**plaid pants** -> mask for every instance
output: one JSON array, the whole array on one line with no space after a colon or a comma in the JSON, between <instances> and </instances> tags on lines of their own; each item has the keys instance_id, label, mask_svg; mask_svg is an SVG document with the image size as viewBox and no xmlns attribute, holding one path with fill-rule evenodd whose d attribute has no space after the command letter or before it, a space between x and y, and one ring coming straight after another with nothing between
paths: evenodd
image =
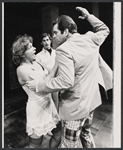
<instances>
[{"instance_id":1,"label":"plaid pants","mask_svg":"<svg viewBox=\"0 0 123 150\"><path fill-rule=\"evenodd\" d=\"M81 147L88 148L94 148L95 146L94 142L90 129L90 127L92 123L93 115L93 110L88 116L84 118L79 120L71 121L62 120L63 132L60 146L58 147L61 148L83 148Z\"/></svg>"}]
</instances>

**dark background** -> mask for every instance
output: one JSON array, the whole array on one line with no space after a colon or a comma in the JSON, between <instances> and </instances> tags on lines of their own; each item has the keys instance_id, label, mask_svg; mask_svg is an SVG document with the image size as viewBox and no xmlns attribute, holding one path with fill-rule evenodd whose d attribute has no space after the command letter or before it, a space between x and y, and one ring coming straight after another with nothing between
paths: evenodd
<instances>
[{"instance_id":1,"label":"dark background","mask_svg":"<svg viewBox=\"0 0 123 150\"><path fill-rule=\"evenodd\" d=\"M27 34L33 37L34 46L37 48L37 52L41 51L40 39L40 35L44 32L48 32L52 35L51 28L51 23L53 19L59 15L65 14L71 16L77 24L78 28L78 32L83 34L87 32L89 30L93 30L90 24L85 20L79 20L78 17L81 14L74 8L77 6L85 7L90 13L92 13L105 23L109 28L110 30L110 34L103 44L102 45L100 49L100 52L103 58L109 66L113 69L113 3L111 2L101 2L97 3L85 2L57 2L59 3L53 2L52 3L46 2L32 2L34 3L26 2L5 2L4 5L4 98L12 97L16 95L26 94L25 93L19 85L16 74L16 68L13 66L12 61L11 48L16 36L19 35Z\"/></svg>"}]
</instances>

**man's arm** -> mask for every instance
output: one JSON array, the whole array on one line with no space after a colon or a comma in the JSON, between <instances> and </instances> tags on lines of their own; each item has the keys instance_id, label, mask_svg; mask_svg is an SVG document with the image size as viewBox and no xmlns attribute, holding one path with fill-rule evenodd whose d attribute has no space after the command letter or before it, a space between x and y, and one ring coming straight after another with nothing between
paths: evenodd
<instances>
[{"instance_id":1,"label":"man's arm","mask_svg":"<svg viewBox=\"0 0 123 150\"><path fill-rule=\"evenodd\" d=\"M110 32L108 27L100 20L93 15L88 12L85 8L80 7L76 7L77 10L81 12L82 16L79 16L80 19L87 19L88 21L93 27L95 31L95 33L91 32L88 32L89 35L92 39L94 43L100 46L104 41L109 34Z\"/></svg>"},{"instance_id":2,"label":"man's arm","mask_svg":"<svg viewBox=\"0 0 123 150\"><path fill-rule=\"evenodd\" d=\"M41 82L38 82L37 87L38 87L38 91L41 91L49 93L52 92L56 92L67 89L73 86L74 84L74 63L72 57L68 52L69 51L68 49L63 51L64 50L58 49L57 50L58 64L59 66L58 73L57 77L55 77L51 79L46 82L45 81Z\"/></svg>"},{"instance_id":3,"label":"man's arm","mask_svg":"<svg viewBox=\"0 0 123 150\"><path fill-rule=\"evenodd\" d=\"M110 32L108 27L101 21L93 15L89 15L88 19L87 19L93 27L95 31L95 33L91 32L90 35L91 39L92 37L93 42L99 46L102 44L109 34Z\"/></svg>"}]
</instances>

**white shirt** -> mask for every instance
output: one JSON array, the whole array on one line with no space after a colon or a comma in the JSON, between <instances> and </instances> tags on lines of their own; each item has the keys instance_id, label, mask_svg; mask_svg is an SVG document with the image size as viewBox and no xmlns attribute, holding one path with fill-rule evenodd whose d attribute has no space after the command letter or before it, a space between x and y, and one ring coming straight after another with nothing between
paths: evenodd
<instances>
[{"instance_id":1,"label":"white shirt","mask_svg":"<svg viewBox=\"0 0 123 150\"><path fill-rule=\"evenodd\" d=\"M36 56L36 61L40 64L49 72L50 72L53 67L55 63L55 61L56 53L54 49L53 48L51 54L46 50L43 48L41 52L39 52Z\"/></svg>"}]
</instances>

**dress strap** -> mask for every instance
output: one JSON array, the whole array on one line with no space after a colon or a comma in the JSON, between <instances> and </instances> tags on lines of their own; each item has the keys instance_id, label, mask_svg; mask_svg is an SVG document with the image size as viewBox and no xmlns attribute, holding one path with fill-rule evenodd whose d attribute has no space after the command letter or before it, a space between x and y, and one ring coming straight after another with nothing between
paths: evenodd
<instances>
[{"instance_id":1,"label":"dress strap","mask_svg":"<svg viewBox=\"0 0 123 150\"><path fill-rule=\"evenodd\" d=\"M36 61L42 68L44 70L45 70L43 66L38 62Z\"/></svg>"}]
</instances>

